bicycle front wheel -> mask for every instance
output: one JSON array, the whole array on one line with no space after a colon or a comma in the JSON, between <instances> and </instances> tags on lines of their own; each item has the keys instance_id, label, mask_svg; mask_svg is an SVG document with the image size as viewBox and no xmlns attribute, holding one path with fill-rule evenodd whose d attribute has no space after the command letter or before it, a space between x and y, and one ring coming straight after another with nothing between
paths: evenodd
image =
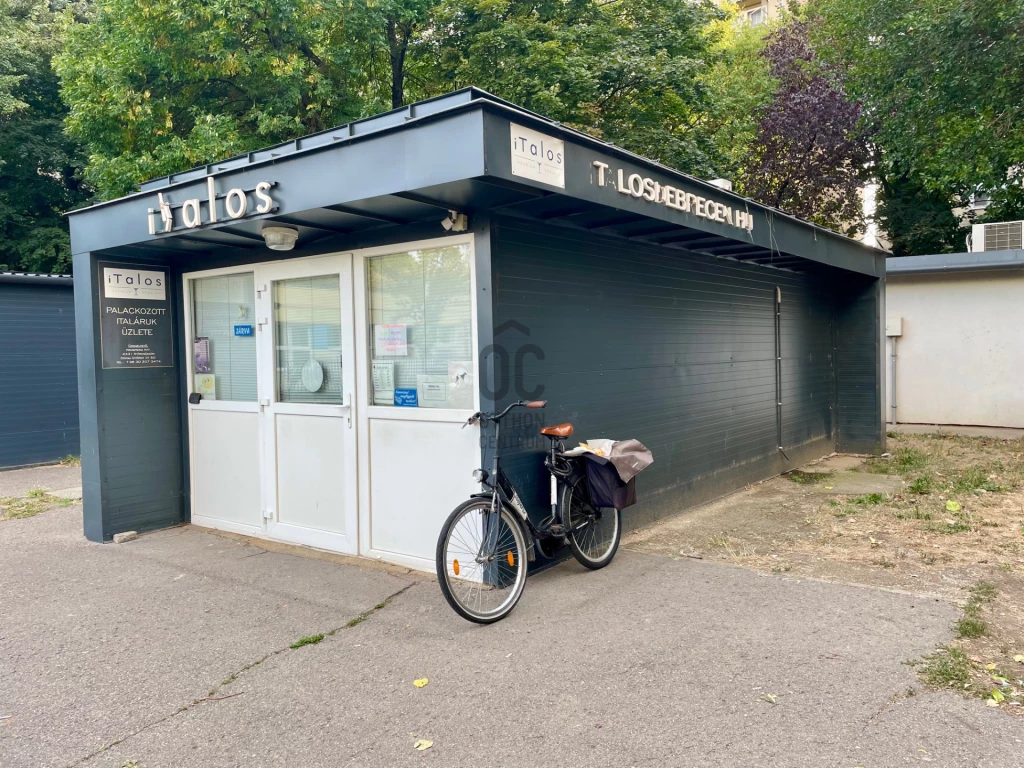
<instances>
[{"instance_id":1,"label":"bicycle front wheel","mask_svg":"<svg viewBox=\"0 0 1024 768\"><path fill-rule=\"evenodd\" d=\"M491 500L474 498L455 509L444 524L437 544L436 559L437 575L442 592L449 605L464 618L475 623L488 624L502 619L512 611L521 596L527 577L527 543L520 523L508 509L502 509L496 519L491 513ZM492 538L491 524L497 526ZM492 552L488 542L496 542Z\"/></svg>"},{"instance_id":2,"label":"bicycle front wheel","mask_svg":"<svg viewBox=\"0 0 1024 768\"><path fill-rule=\"evenodd\" d=\"M564 520L569 529L569 542L574 556L581 565L594 570L602 568L611 562L617 550L621 535L621 524L619 511L613 508L595 508L591 503L588 479L584 476L578 478L573 485L564 487L562 499Z\"/></svg>"}]
</instances>

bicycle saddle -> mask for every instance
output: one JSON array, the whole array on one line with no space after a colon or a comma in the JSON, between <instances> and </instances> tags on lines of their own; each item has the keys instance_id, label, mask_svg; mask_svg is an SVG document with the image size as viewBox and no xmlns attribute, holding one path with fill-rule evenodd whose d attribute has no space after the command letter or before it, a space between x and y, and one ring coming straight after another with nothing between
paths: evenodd
<instances>
[{"instance_id":1,"label":"bicycle saddle","mask_svg":"<svg viewBox=\"0 0 1024 768\"><path fill-rule=\"evenodd\" d=\"M573 426L569 423L562 423L564 424L542 427L539 434L551 437L565 438L571 436L573 433Z\"/></svg>"}]
</instances>

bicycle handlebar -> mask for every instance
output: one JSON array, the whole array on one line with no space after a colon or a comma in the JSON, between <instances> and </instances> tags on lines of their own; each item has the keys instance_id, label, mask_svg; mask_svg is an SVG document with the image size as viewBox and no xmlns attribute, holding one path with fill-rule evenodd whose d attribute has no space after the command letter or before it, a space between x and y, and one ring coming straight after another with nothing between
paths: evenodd
<instances>
[{"instance_id":1,"label":"bicycle handlebar","mask_svg":"<svg viewBox=\"0 0 1024 768\"><path fill-rule=\"evenodd\" d=\"M546 407L547 401L526 401L520 400L510 404L501 412L496 414L494 413L478 412L471 416L463 426L463 428L477 421L491 421L498 422L502 419L513 409L517 407L524 407L532 409L540 409Z\"/></svg>"}]
</instances>

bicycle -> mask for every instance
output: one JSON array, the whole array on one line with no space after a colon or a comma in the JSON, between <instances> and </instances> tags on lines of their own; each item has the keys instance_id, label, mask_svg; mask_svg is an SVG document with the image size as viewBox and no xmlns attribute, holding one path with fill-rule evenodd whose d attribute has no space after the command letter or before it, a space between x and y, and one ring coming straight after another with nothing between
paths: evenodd
<instances>
[{"instance_id":1,"label":"bicycle","mask_svg":"<svg viewBox=\"0 0 1024 768\"><path fill-rule=\"evenodd\" d=\"M575 559L589 569L601 569L610 563L616 552L621 535L620 513L614 509L593 506L583 458L565 456L564 439L574 434L572 424L561 424L539 429L551 442L543 463L550 475L550 515L536 525L531 520L513 484L500 468L500 423L513 408L544 409L547 401L516 401L499 413L476 413L465 423L495 424L495 449L490 472L477 468L472 475L485 489L457 507L444 522L436 549L436 567L441 590L449 605L465 619L486 625L501 620L515 608L525 587L528 560L535 559L535 548L549 558L568 541Z\"/></svg>"}]
</instances>

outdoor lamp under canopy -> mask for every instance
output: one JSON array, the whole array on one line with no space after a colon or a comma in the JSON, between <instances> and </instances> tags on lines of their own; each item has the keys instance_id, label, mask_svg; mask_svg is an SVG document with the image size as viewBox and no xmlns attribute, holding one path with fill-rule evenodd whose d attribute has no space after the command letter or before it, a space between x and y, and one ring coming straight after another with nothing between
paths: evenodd
<instances>
[{"instance_id":1,"label":"outdoor lamp under canopy","mask_svg":"<svg viewBox=\"0 0 1024 768\"><path fill-rule=\"evenodd\" d=\"M262 234L266 244L271 250L284 251L292 250L296 243L298 236L298 230L289 227L270 226L262 228Z\"/></svg>"}]
</instances>

